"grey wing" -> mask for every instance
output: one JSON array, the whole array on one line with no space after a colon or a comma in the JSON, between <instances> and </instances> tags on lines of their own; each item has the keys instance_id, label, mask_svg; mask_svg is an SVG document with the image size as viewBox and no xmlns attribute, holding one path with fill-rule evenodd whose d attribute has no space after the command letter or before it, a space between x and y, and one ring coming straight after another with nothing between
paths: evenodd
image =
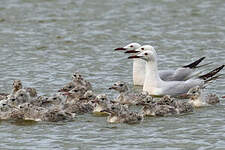
<instances>
[{"instance_id":1,"label":"grey wing","mask_svg":"<svg viewBox=\"0 0 225 150\"><path fill-rule=\"evenodd\" d=\"M204 81L199 79L190 79L186 81L180 81L171 83L169 87L168 85L166 89L164 89L163 93L173 96L178 96L184 94L186 94L190 88L194 87L200 85L198 86L202 86L204 85Z\"/></svg>"},{"instance_id":2,"label":"grey wing","mask_svg":"<svg viewBox=\"0 0 225 150\"><path fill-rule=\"evenodd\" d=\"M184 81L188 79L188 77L192 76L192 75L194 72L194 70L189 68L179 68L173 73L175 74L173 74L170 76L169 76L167 81Z\"/></svg>"},{"instance_id":3,"label":"grey wing","mask_svg":"<svg viewBox=\"0 0 225 150\"><path fill-rule=\"evenodd\" d=\"M160 70L159 73L160 78L165 81L169 81L169 79L175 72L175 70Z\"/></svg>"}]
</instances>

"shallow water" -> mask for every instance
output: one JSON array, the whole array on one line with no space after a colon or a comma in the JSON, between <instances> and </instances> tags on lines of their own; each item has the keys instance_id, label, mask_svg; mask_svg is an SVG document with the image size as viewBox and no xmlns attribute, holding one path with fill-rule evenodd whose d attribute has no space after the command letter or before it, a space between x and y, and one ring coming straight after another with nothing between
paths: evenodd
<instances>
[{"instance_id":1,"label":"shallow water","mask_svg":"<svg viewBox=\"0 0 225 150\"><path fill-rule=\"evenodd\" d=\"M132 62L126 59L127 56L122 53L114 52L113 49L134 42L153 45L156 49L160 58L160 68L164 69L168 67L173 68L186 64L203 56L207 57L206 62L214 62L213 66L207 67L208 70L225 63L225 25L225 4L223 0L212 1L208 0L189 1L163 0L141 1L97 0L93 1L83 0L76 1L70 0L6 0L0 2L0 77L0 92L9 92L13 79L21 79L26 87L36 87L40 94L53 94L61 87L71 79L71 75L75 70L80 72L92 83L96 93L108 93L110 97L117 96L114 92L107 90L115 81L122 80L128 82L132 88ZM0 121L0 149L62 149L164 149L225 149L225 115L224 100L221 105L196 110L194 113L182 116L158 118L147 118L140 125L108 124L105 117L94 117L90 115L79 116L74 122L52 123L44 123ZM216 92L219 96L224 95L224 78L208 85L207 92Z\"/></svg>"}]
</instances>

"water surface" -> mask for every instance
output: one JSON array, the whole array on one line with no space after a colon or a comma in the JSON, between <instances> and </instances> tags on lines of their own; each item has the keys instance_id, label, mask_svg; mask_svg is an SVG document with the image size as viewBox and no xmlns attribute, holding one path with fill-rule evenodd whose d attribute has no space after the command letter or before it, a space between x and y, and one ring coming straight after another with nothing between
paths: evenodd
<instances>
[{"instance_id":1,"label":"water surface","mask_svg":"<svg viewBox=\"0 0 225 150\"><path fill-rule=\"evenodd\" d=\"M126 60L127 56L122 53L114 52L113 49L134 42L153 45L157 50L159 57L159 65L161 69L174 68L186 64L203 56L207 57L206 62L214 62L213 66L206 68L209 70L225 63L225 17L225 4L223 0L212 1L208 0L189 1L183 0L179 1L173 0L139 0L118 0L81 0L77 1L69 0L6 0L0 2L0 88L1 92L9 92L14 79L21 79L25 87L35 87L42 94L51 95L71 79L71 74L76 71L80 72L92 83L96 93L108 93L111 98L117 94L106 89L116 81L121 80L128 82L132 88L132 60ZM110 124L106 123L105 118L88 115L79 116L75 121L62 123L16 123L8 121L0 121L0 134L1 140L0 149L27 149L31 150L58 149L165 149L225 149L225 117L224 100L220 105L197 110L191 114L181 116L158 118L147 118L143 123L138 125ZM224 95L225 79L220 79L208 85L206 92L214 92L220 96Z\"/></svg>"}]
</instances>

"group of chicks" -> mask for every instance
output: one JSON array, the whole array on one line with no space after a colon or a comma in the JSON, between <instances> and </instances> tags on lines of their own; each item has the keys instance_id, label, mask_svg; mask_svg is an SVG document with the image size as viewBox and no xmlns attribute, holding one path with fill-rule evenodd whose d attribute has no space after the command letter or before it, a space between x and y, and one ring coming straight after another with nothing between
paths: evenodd
<instances>
[{"instance_id":1,"label":"group of chicks","mask_svg":"<svg viewBox=\"0 0 225 150\"><path fill-rule=\"evenodd\" d=\"M98 116L107 116L107 121L111 123L124 123L131 124L140 123L145 116L164 116L187 113L192 112L194 108L203 106L212 105L219 103L219 99L215 94L211 94L204 98L203 99L201 88L197 87L190 89L187 95L189 99L187 100L177 100L167 95L159 99L154 99L147 93L134 93L130 91L126 83L121 81L116 82L110 89L117 91L119 93L118 97L113 100L109 100L106 94L102 94L96 95L92 90L91 84L87 81L78 73L74 73L72 76L72 81L67 84L62 88L57 91L57 93L52 96L38 96L37 92L35 88L23 88L22 84L20 80L14 80L11 94L0 93L0 120L22 120L45 121L54 122L68 120L74 120L76 116L86 113L92 113ZM134 111L132 106L137 106Z\"/></svg>"}]
</instances>

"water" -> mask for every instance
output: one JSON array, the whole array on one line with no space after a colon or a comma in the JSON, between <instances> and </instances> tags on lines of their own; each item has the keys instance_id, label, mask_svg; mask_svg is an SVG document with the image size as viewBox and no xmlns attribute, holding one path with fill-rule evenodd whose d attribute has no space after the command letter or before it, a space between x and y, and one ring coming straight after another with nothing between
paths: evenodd
<instances>
[{"instance_id":1,"label":"water","mask_svg":"<svg viewBox=\"0 0 225 150\"><path fill-rule=\"evenodd\" d=\"M92 83L96 93L108 93L111 98L117 94L107 89L116 81L121 80L128 82L132 88L132 79L131 75L132 63L123 53L116 52L112 49L134 42L153 45L156 49L160 58L160 68L164 69L168 67L173 68L186 64L203 56L207 57L206 62L214 62L213 66L207 69L211 69L225 63L224 57L225 37L225 4L223 0L212 1L208 0L189 1L163 0L124 1L116 0L98 0L93 1L83 0L76 1L70 0L6 0L0 2L0 92L8 92L14 79L21 79L26 87L36 87L40 94L52 94L72 79L71 75L75 70L80 72ZM225 149L225 117L224 100L220 106L210 107L197 110L191 114L181 116L158 118L147 118L143 123L138 125L110 124L106 123L106 118L89 115L78 116L74 122L57 123L17 123L9 121L0 121L0 134L1 140L0 149L36 149L40 150L49 149L160 149L221 149ZM225 79L220 79L208 86L207 92L214 92L220 96L225 95L224 90Z\"/></svg>"}]
</instances>

